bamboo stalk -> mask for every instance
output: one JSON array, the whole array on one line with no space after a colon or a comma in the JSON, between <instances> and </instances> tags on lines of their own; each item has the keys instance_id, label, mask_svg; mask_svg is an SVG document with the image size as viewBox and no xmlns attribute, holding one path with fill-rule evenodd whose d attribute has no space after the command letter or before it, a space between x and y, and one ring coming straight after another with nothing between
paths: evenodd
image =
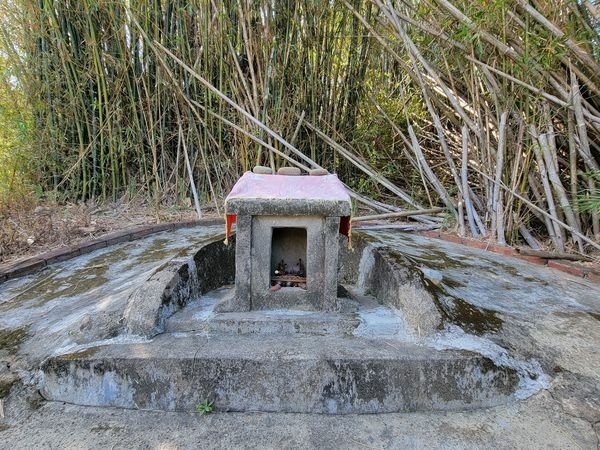
<instances>
[{"instance_id":1,"label":"bamboo stalk","mask_svg":"<svg viewBox=\"0 0 600 450\"><path fill-rule=\"evenodd\" d=\"M517 252L522 255L527 256L533 256L548 259L557 259L573 261L593 261L593 258L583 255L576 255L568 253L552 252L535 249L517 248Z\"/></svg>"},{"instance_id":2,"label":"bamboo stalk","mask_svg":"<svg viewBox=\"0 0 600 450\"><path fill-rule=\"evenodd\" d=\"M553 154L550 150L548 139L546 134L539 134L538 139L542 154L548 170L548 175L554 191L558 198L562 209L566 217L566 220L569 225L578 232L580 232L579 227L565 191L558 174L557 169L552 159ZM579 248L579 252L583 252L583 243L575 234L573 237Z\"/></svg>"},{"instance_id":3,"label":"bamboo stalk","mask_svg":"<svg viewBox=\"0 0 600 450\"><path fill-rule=\"evenodd\" d=\"M513 195L521 200L531 208L558 225L563 227L566 230L576 235L584 241L596 249L600 250L600 244L599 244L580 233L575 230L565 223L560 221L544 210L531 202L528 199L513 191L512 194ZM477 172L483 177L495 183L496 182L482 172L476 169L473 169ZM500 181L499 183L504 190L510 191L510 189Z\"/></svg>"},{"instance_id":4,"label":"bamboo stalk","mask_svg":"<svg viewBox=\"0 0 600 450\"><path fill-rule=\"evenodd\" d=\"M190 164L187 147L183 133L182 127L180 122L179 131L179 139L183 147L183 152L186 166L189 178L190 186L191 191L192 191L195 209L199 220L202 216L195 182L194 180L192 168Z\"/></svg>"},{"instance_id":5,"label":"bamboo stalk","mask_svg":"<svg viewBox=\"0 0 600 450\"><path fill-rule=\"evenodd\" d=\"M430 182L442 200L450 210L456 214L455 207L448 193L431 169L425 158L418 142L417 138L411 125L409 125L408 130L411 140L412 148L416 155L416 158L419 163L420 167L422 167Z\"/></svg>"},{"instance_id":6,"label":"bamboo stalk","mask_svg":"<svg viewBox=\"0 0 600 450\"><path fill-rule=\"evenodd\" d=\"M530 247L535 250L537 250L541 247L539 243L533 236L526 226L524 225L520 225L519 227L519 231L522 236Z\"/></svg>"},{"instance_id":7,"label":"bamboo stalk","mask_svg":"<svg viewBox=\"0 0 600 450\"><path fill-rule=\"evenodd\" d=\"M468 129L466 125L462 129L462 160L461 171L462 189L467 215L469 226L473 237L478 237L478 229L473 216L473 207L470 198L468 180Z\"/></svg>"},{"instance_id":8,"label":"bamboo stalk","mask_svg":"<svg viewBox=\"0 0 600 450\"><path fill-rule=\"evenodd\" d=\"M437 207L435 208L423 209L411 211L407 211L388 213L373 215L354 217L352 218L352 222L368 221L373 220L379 220L395 218L411 217L412 216L434 214L444 211L444 208Z\"/></svg>"},{"instance_id":9,"label":"bamboo stalk","mask_svg":"<svg viewBox=\"0 0 600 450\"><path fill-rule=\"evenodd\" d=\"M562 231L558 224L558 217L551 187L549 182L547 169L539 143L534 141L533 146L537 162L545 197L548 207L548 211L551 217L555 236L555 244L560 252L564 252L564 243ZM530 127L530 133L534 139L539 138L538 132L532 124Z\"/></svg>"},{"instance_id":10,"label":"bamboo stalk","mask_svg":"<svg viewBox=\"0 0 600 450\"><path fill-rule=\"evenodd\" d=\"M503 198L500 194L500 182L502 174L504 162L504 154L506 135L506 127L508 115L508 112L503 112L501 115L498 133L498 146L496 158L495 182L493 190L493 213L492 217L493 221L492 229L496 234L499 245L505 245L506 243L504 232L504 215Z\"/></svg>"}]
</instances>

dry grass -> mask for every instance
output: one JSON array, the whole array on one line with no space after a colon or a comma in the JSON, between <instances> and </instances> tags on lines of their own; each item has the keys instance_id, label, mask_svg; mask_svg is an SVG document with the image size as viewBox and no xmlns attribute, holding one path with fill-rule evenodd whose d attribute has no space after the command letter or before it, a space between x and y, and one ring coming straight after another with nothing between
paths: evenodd
<instances>
[{"instance_id":1,"label":"dry grass","mask_svg":"<svg viewBox=\"0 0 600 450\"><path fill-rule=\"evenodd\" d=\"M180 205L168 208L163 207L157 212L153 206L142 203L121 201L115 202L79 204L72 203L60 204L47 202L37 206L32 202L22 202L4 207L0 214L0 263L5 263L60 247L99 237L105 234L145 224L193 220L197 218L194 209L189 205ZM205 212L204 217L211 217L211 210Z\"/></svg>"}]
</instances>

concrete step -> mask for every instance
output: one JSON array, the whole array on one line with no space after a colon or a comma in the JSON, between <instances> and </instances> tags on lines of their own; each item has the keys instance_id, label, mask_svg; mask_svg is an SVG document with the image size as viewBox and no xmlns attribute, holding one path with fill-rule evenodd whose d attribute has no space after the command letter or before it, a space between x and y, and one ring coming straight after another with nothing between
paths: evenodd
<instances>
[{"instance_id":1,"label":"concrete step","mask_svg":"<svg viewBox=\"0 0 600 450\"><path fill-rule=\"evenodd\" d=\"M519 379L512 369L498 367L488 359L473 353L457 351L437 351L429 348L386 340L331 336L230 336L206 337L185 333L166 333L149 342L134 344L116 344L93 347L78 352L51 357L42 366L43 375L40 390L46 399L84 405L177 411L192 411L205 400L213 401L216 409L223 411L259 411L344 414L461 409L491 406L507 402L516 388Z\"/></svg>"},{"instance_id":2,"label":"concrete step","mask_svg":"<svg viewBox=\"0 0 600 450\"><path fill-rule=\"evenodd\" d=\"M183 310L182 313L169 319L166 328L166 332L197 332L209 335L227 334L232 335L297 335L301 334L310 335L351 335L360 322L355 314L326 314L314 312L279 310L254 311L243 313L215 313L205 317L189 314L187 310Z\"/></svg>"},{"instance_id":3,"label":"concrete step","mask_svg":"<svg viewBox=\"0 0 600 450\"><path fill-rule=\"evenodd\" d=\"M188 304L168 319L166 325L166 332L194 332L207 335L219 335L223 334L234 335L346 335L352 334L360 322L355 312L357 308L357 302L345 298L346 311L341 313L325 313L321 312L284 309L226 313L218 311L217 305L231 298L235 293L232 287L227 286L210 292Z\"/></svg>"}]
</instances>

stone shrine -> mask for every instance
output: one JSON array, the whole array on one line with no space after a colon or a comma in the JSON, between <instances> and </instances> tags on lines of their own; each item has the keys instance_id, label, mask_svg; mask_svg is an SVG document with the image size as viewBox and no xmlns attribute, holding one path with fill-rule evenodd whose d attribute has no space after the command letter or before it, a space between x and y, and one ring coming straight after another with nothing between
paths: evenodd
<instances>
[{"instance_id":1,"label":"stone shrine","mask_svg":"<svg viewBox=\"0 0 600 450\"><path fill-rule=\"evenodd\" d=\"M236 254L235 299L231 304L231 311L243 311L267 309L291 309L337 311L338 233L349 234L351 206L350 198L344 186L335 175L305 176L247 173L238 180L225 202L228 229L236 222Z\"/></svg>"}]
</instances>

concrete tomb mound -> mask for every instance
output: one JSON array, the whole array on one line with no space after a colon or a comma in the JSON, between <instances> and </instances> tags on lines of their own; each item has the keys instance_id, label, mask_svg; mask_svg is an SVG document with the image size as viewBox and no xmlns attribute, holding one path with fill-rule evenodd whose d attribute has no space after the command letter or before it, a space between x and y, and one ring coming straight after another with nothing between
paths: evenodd
<instances>
[{"instance_id":1,"label":"concrete tomb mound","mask_svg":"<svg viewBox=\"0 0 600 450\"><path fill-rule=\"evenodd\" d=\"M173 259L159 267L130 297L122 322L124 336L51 357L43 363L40 390L47 399L86 405L189 411L208 399L221 411L269 411L344 414L443 410L487 407L511 401L521 378L513 367L495 364L489 357L462 350L439 350L424 341L439 332L445 320L436 298L413 261L387 249L363 234L353 233L352 249L345 240L350 236L351 201L344 186L335 175L324 173L289 176L255 169L243 175L226 199L226 240L221 235L201 245L190 260Z\"/></svg>"}]
</instances>

